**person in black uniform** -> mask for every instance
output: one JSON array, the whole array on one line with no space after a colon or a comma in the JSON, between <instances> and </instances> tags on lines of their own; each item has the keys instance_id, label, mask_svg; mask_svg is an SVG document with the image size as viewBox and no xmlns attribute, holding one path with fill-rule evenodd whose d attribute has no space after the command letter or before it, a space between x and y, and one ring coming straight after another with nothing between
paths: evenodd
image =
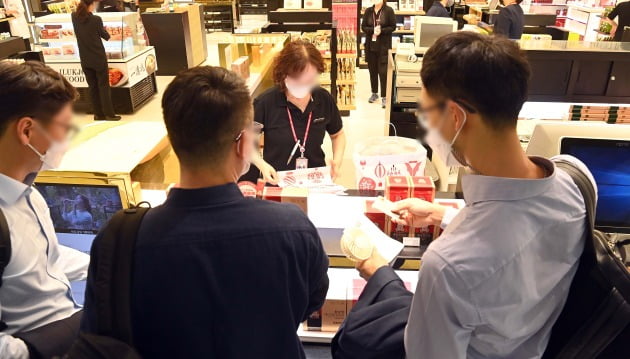
<instances>
[{"instance_id":1,"label":"person in black uniform","mask_svg":"<svg viewBox=\"0 0 630 359\"><path fill-rule=\"evenodd\" d=\"M622 2L617 5L609 14L606 18L602 18L603 21L607 22L612 25L611 33L610 33L614 41L623 41L623 35L625 27L630 27L630 2ZM617 21L613 20L617 17Z\"/></svg>"},{"instance_id":2,"label":"person in black uniform","mask_svg":"<svg viewBox=\"0 0 630 359\"><path fill-rule=\"evenodd\" d=\"M101 18L92 13L96 5L96 0L81 0L76 10L71 16L75 34L77 41L81 65L87 81L93 106L94 115L94 120L118 121L122 117L115 115L111 98L111 92L109 84L109 79L107 58L103 44L101 39L109 40L110 35L105 29Z\"/></svg>"},{"instance_id":3,"label":"person in black uniform","mask_svg":"<svg viewBox=\"0 0 630 359\"><path fill-rule=\"evenodd\" d=\"M365 48L366 60L370 75L372 95L369 100L370 104L376 102L379 98L378 92L379 78L381 87L380 96L382 99L382 107L385 108L386 85L387 77L388 50L392 49L392 34L396 28L396 17L393 9L386 5L386 1L377 0L373 6L366 9L364 13L361 27L366 36Z\"/></svg>"},{"instance_id":4,"label":"person in black uniform","mask_svg":"<svg viewBox=\"0 0 630 359\"><path fill-rule=\"evenodd\" d=\"M525 19L524 17L524 13L520 5L523 0L500 0L502 5L505 5L499 12L495 20L494 29L495 34L504 36L510 38L508 39L520 40L523 33Z\"/></svg>"},{"instance_id":5,"label":"person in black uniform","mask_svg":"<svg viewBox=\"0 0 630 359\"><path fill-rule=\"evenodd\" d=\"M324 72L324 61L320 52L310 43L298 40L286 45L274 61L273 77L276 85L259 96L254 102L255 121L263 124L264 138L263 158L255 154L252 162L260 171L265 181L272 184L277 184L276 170L281 171L294 170L299 167L313 168L326 166L325 155L322 146L325 134L329 134L332 143L333 157L330 164L333 179L339 176L346 143L342 120L334 98L328 91L318 86L319 75Z\"/></svg>"},{"instance_id":6,"label":"person in black uniform","mask_svg":"<svg viewBox=\"0 0 630 359\"><path fill-rule=\"evenodd\" d=\"M438 1L436 0L426 14L426 16L437 17L451 17L451 15L447 8L453 7L454 0L442 0Z\"/></svg>"}]
</instances>

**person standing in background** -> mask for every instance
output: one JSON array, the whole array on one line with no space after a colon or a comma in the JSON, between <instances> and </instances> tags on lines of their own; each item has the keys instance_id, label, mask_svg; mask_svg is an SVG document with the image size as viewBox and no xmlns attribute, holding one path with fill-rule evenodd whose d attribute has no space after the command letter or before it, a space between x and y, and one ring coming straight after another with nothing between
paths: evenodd
<instances>
[{"instance_id":1,"label":"person standing in background","mask_svg":"<svg viewBox=\"0 0 630 359\"><path fill-rule=\"evenodd\" d=\"M25 17L25 10L23 5L22 0L4 0L4 6L7 16L13 16L13 19L9 20L10 31L12 36L21 37L26 39L30 38L30 33L27 21Z\"/></svg>"},{"instance_id":2,"label":"person standing in background","mask_svg":"<svg viewBox=\"0 0 630 359\"><path fill-rule=\"evenodd\" d=\"M499 12L495 21L494 28L494 34L504 36L514 40L520 40L523 33L525 20L523 10L520 5L523 0L499 0L504 7Z\"/></svg>"},{"instance_id":3,"label":"person standing in background","mask_svg":"<svg viewBox=\"0 0 630 359\"><path fill-rule=\"evenodd\" d=\"M105 29L101 18L93 14L95 8L97 3L95 0L81 0L75 12L71 15L79 52L81 64L90 92L93 108L95 121L117 121L122 118L115 114L112 102L109 81L107 58L103 44L101 39L109 40L110 35Z\"/></svg>"},{"instance_id":4,"label":"person standing in background","mask_svg":"<svg viewBox=\"0 0 630 359\"><path fill-rule=\"evenodd\" d=\"M622 41L622 39L625 27L630 27L630 2L626 1L627 2L618 3L617 5L610 13L607 17L602 17L602 20L612 25L612 28L610 34L613 38L614 41ZM617 21L613 20L617 17Z\"/></svg>"},{"instance_id":5,"label":"person standing in background","mask_svg":"<svg viewBox=\"0 0 630 359\"><path fill-rule=\"evenodd\" d=\"M363 17L361 27L366 36L365 48L366 60L370 75L372 95L369 100L370 104L376 102L379 98L378 90L380 77L380 94L382 107L385 108L386 98L386 92L388 53L392 46L392 34L396 28L396 19L394 10L386 4L386 0L376 0L374 5L366 9Z\"/></svg>"},{"instance_id":6,"label":"person standing in background","mask_svg":"<svg viewBox=\"0 0 630 359\"><path fill-rule=\"evenodd\" d=\"M447 8L453 7L454 0L441 0L439 1L435 1L431 7L426 14L426 16L435 17L451 17L450 13Z\"/></svg>"}]
</instances>

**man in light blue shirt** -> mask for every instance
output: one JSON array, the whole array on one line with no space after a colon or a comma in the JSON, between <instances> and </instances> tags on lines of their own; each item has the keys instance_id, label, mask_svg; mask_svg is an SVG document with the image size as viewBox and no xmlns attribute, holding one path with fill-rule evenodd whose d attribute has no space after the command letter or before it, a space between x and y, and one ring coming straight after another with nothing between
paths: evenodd
<instances>
[{"instance_id":1,"label":"man in light blue shirt","mask_svg":"<svg viewBox=\"0 0 630 359\"><path fill-rule=\"evenodd\" d=\"M553 325L563 307L584 246L585 234L585 205L578 189L568 174L558 170L549 159L525 156L515 130L518 114L527 96L527 85L530 74L529 65L515 44L508 40L461 32L443 37L428 51L423 60L422 78L424 87L420 96L422 111L420 118L428 130L427 141L434 151L434 155L450 166L465 166L473 173L463 177L462 184L467 206L458 213L420 200L406 200L396 204L403 223L415 226L440 225L447 228L440 238L431 244L423 257L416 293L409 300L409 316L404 337L404 346L407 358L540 358L545 351ZM408 295L399 291L402 284L380 256L376 255L357 266L373 292L381 291L381 298L388 298L388 290L400 297ZM588 168L571 157L588 174Z\"/></svg>"},{"instance_id":2,"label":"man in light blue shirt","mask_svg":"<svg viewBox=\"0 0 630 359\"><path fill-rule=\"evenodd\" d=\"M0 63L0 170L0 208L9 225L11 246L11 258L3 273L0 291L0 320L8 326L0 334L0 358L22 359L32 357L50 357L64 354L76 335L80 318L80 307L73 299L69 281L86 279L89 256L66 247L59 246L47 204L32 184L38 171L56 167L64 154L72 127L72 103L76 96L76 91L60 74L40 63L28 62L23 64Z\"/></svg>"}]
</instances>

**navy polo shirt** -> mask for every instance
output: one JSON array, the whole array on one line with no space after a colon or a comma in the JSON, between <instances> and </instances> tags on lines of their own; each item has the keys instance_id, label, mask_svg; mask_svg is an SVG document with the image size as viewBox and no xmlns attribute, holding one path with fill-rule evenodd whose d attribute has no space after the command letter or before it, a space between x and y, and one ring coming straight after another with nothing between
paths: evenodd
<instances>
[{"instance_id":1,"label":"navy polo shirt","mask_svg":"<svg viewBox=\"0 0 630 359\"><path fill-rule=\"evenodd\" d=\"M510 39L520 40L524 30L525 22L524 12L519 4L512 4L501 9L495 20L494 28L493 30L495 34L506 36Z\"/></svg>"},{"instance_id":2,"label":"navy polo shirt","mask_svg":"<svg viewBox=\"0 0 630 359\"><path fill-rule=\"evenodd\" d=\"M132 290L132 323L135 347L144 358L303 358L305 354L296 332L301 322L323 305L328 286L328 259L316 230L305 214L295 206L248 198L244 198L235 183L220 186L193 190L172 189L165 204L148 212L141 226L136 246ZM95 268L91 264L87 287L83 331L92 332L96 327L96 315L93 306ZM98 235L91 253L96 256L99 239Z\"/></svg>"},{"instance_id":3,"label":"navy polo shirt","mask_svg":"<svg viewBox=\"0 0 630 359\"><path fill-rule=\"evenodd\" d=\"M297 137L303 144L309 116L312 111L312 120L305 148L305 157L309 159L308 164L309 168L326 166L325 156L322 146L325 134L336 135L343 127L342 120L334 98L328 91L320 87L315 88L312 92L312 99L304 112L287 100L286 95L278 86L274 86L254 100L255 121L264 124L264 148L263 159L278 171L295 170L296 166L295 161L300 154L298 149L291 162L287 165L287 161L295 144L286 108L290 109Z\"/></svg>"},{"instance_id":4,"label":"navy polo shirt","mask_svg":"<svg viewBox=\"0 0 630 359\"><path fill-rule=\"evenodd\" d=\"M426 16L435 17L451 17L450 13L449 12L443 5L440 1L434 1L433 5L431 7L426 14Z\"/></svg>"}]
</instances>

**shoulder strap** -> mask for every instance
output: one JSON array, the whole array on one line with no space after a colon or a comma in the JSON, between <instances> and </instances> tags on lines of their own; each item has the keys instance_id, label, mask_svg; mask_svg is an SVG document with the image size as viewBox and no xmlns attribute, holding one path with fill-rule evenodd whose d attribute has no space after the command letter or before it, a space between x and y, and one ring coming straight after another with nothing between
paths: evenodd
<instances>
[{"instance_id":1,"label":"shoulder strap","mask_svg":"<svg viewBox=\"0 0 630 359\"><path fill-rule=\"evenodd\" d=\"M591 229L593 231L595 226L596 206L596 193L591 181L586 174L571 162L564 160L556 160L555 162L557 167L569 174L579 189L583 197L585 203L587 215L587 219Z\"/></svg>"},{"instance_id":2,"label":"shoulder strap","mask_svg":"<svg viewBox=\"0 0 630 359\"><path fill-rule=\"evenodd\" d=\"M584 200L586 211L587 228L586 231L586 241L584 250L585 254L590 255L590 258L594 258L595 251L595 247L593 239L593 232L595 228L596 207L597 201L594 187L588 176L574 164L565 160L555 160L556 166L569 174L580 191Z\"/></svg>"},{"instance_id":3,"label":"shoulder strap","mask_svg":"<svg viewBox=\"0 0 630 359\"><path fill-rule=\"evenodd\" d=\"M98 268L95 281L98 334L112 337L132 345L131 308L131 288L133 264L133 258L136 240L142 220L150 208L144 207L138 207L117 212L104 229L98 245Z\"/></svg>"},{"instance_id":4,"label":"shoulder strap","mask_svg":"<svg viewBox=\"0 0 630 359\"><path fill-rule=\"evenodd\" d=\"M2 281L4 270L8 264L11 258L11 247L10 232L8 224L4 214L0 208L0 288L2 285ZM6 330L7 326L4 321L0 321L0 331Z\"/></svg>"}]
</instances>

